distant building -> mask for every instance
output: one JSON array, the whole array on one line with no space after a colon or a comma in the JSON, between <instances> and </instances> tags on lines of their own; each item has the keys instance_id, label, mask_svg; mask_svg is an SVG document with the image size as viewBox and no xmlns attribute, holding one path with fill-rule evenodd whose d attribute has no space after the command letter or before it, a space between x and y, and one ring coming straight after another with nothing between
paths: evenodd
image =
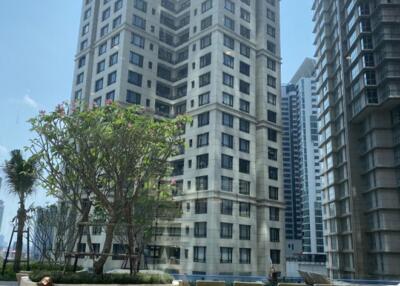
<instances>
[{"instance_id":1,"label":"distant building","mask_svg":"<svg viewBox=\"0 0 400 286\"><path fill-rule=\"evenodd\" d=\"M283 152L284 190L286 205L286 216L285 220L286 234L287 257L312 262L325 262L323 239L323 233L321 199L321 190L318 141L317 117L318 113L318 99L314 77L315 63L312 59L305 59L289 84L282 87L282 111L283 139L282 138Z\"/></svg>"}]
</instances>

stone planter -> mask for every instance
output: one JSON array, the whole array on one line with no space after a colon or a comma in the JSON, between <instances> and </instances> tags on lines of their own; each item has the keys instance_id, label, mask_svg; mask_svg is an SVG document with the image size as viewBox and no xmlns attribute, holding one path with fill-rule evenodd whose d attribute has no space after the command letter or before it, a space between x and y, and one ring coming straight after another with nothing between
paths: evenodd
<instances>
[{"instance_id":1,"label":"stone planter","mask_svg":"<svg viewBox=\"0 0 400 286\"><path fill-rule=\"evenodd\" d=\"M172 286L172 284L101 284L101 286ZM37 286L37 283L30 280L28 275L27 275L20 277L20 283L17 285L22 286ZM73 284L73 286L95 286L100 284ZM52 284L55 286L72 286L72 284Z\"/></svg>"}]
</instances>

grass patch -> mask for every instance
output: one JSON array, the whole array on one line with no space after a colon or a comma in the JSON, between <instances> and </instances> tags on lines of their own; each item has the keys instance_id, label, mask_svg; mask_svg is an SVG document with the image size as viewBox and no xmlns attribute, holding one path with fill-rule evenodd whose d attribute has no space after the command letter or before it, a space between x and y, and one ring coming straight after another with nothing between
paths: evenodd
<instances>
[{"instance_id":1,"label":"grass patch","mask_svg":"<svg viewBox=\"0 0 400 286\"><path fill-rule=\"evenodd\" d=\"M39 270L34 272L30 275L30 279L34 282L38 282L44 277L48 276L52 278L54 283L59 284L168 284L172 282L173 278L170 274L156 274L138 273L134 276L130 276L129 274L108 274L98 275L91 273L85 273L87 272L80 273L66 272L64 275L62 271L49 271Z\"/></svg>"}]
</instances>

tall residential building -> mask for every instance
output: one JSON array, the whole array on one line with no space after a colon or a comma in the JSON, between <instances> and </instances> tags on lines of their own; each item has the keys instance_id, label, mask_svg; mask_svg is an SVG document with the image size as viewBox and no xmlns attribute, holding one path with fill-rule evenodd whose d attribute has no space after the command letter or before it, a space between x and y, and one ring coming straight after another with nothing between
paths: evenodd
<instances>
[{"instance_id":1,"label":"tall residential building","mask_svg":"<svg viewBox=\"0 0 400 286\"><path fill-rule=\"evenodd\" d=\"M266 275L272 266L284 275L284 201L282 189L280 99L280 53L279 0L84 0L83 5L72 99L85 102L88 106L105 104L106 100L143 105L159 116L171 117L185 112L193 117L193 123L187 127L185 135L187 147L184 153L172 159L177 187L174 198L182 204L183 216L172 224L158 223L154 240L147 252L146 264L153 268L188 274L219 274ZM121 267L121 261L110 260L107 267ZM100 245L102 241L100 235L93 240ZM115 253L123 248L116 244L113 248Z\"/></svg>"},{"instance_id":2,"label":"tall residential building","mask_svg":"<svg viewBox=\"0 0 400 286\"><path fill-rule=\"evenodd\" d=\"M400 258L400 171L399 167L400 159L400 53L400 0L336 0L332 1L316 0L313 5L315 26L315 39L317 63L317 75L320 111L319 120L320 143L323 181L323 189L322 193L325 243L328 259L328 272L333 277L376 278L392 279L400 277L400 269L398 265Z\"/></svg>"},{"instance_id":3,"label":"tall residential building","mask_svg":"<svg viewBox=\"0 0 400 286\"><path fill-rule=\"evenodd\" d=\"M282 105L281 103L283 134L282 140L283 150L283 171L284 177L283 181L286 206L285 226L286 230L287 247L286 256L312 262L325 262L325 257L323 243L321 198L320 190L321 186L320 175L317 120L318 110L318 96L316 92L316 83L314 78L315 64L314 60L307 58L300 67L289 84L282 87Z\"/></svg>"}]
</instances>

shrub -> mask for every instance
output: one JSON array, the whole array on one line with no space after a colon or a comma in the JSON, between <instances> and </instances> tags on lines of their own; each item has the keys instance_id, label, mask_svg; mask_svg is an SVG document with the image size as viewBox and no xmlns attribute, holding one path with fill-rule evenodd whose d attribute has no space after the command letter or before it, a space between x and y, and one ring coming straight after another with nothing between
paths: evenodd
<instances>
[{"instance_id":1,"label":"shrub","mask_svg":"<svg viewBox=\"0 0 400 286\"><path fill-rule=\"evenodd\" d=\"M80 273L66 272L64 275L62 271L48 271L38 270L40 271L35 271L30 275L30 279L34 282L38 282L44 277L48 276L52 278L54 283L59 284L167 284L172 282L173 278L170 274L149 274L139 273L134 276L127 274L108 274L98 275L91 273L85 273L87 272Z\"/></svg>"}]
</instances>

